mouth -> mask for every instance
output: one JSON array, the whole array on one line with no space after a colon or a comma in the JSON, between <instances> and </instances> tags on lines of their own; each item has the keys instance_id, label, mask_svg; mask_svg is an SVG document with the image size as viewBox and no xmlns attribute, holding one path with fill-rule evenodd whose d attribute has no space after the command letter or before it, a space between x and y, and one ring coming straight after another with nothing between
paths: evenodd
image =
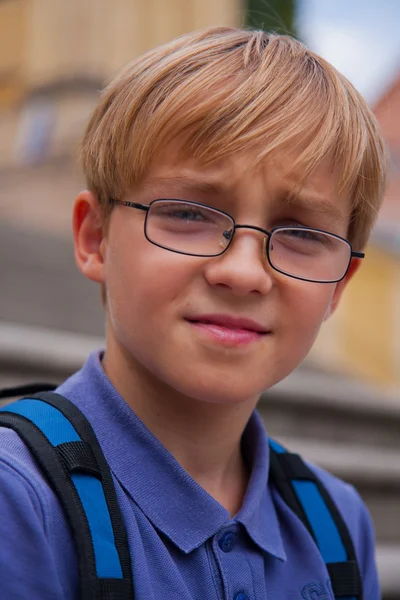
<instances>
[{"instance_id":1,"label":"mouth","mask_svg":"<svg viewBox=\"0 0 400 600\"><path fill-rule=\"evenodd\" d=\"M259 323L250 319L233 317L229 315L205 315L198 316L194 317L184 318L194 329L216 341L235 346L248 344L259 340L271 332L268 329Z\"/></svg>"}]
</instances>

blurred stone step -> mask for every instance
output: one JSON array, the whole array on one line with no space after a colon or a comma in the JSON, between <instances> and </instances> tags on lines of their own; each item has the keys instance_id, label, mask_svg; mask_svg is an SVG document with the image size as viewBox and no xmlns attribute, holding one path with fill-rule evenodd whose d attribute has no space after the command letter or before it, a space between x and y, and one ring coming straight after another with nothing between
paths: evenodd
<instances>
[{"instance_id":1,"label":"blurred stone step","mask_svg":"<svg viewBox=\"0 0 400 600\"><path fill-rule=\"evenodd\" d=\"M18 323L59 330L80 332L87 335L102 335L104 331L104 312L101 304L99 286L88 280L79 272L75 264L72 239L72 235L52 235L31 229L18 228L0 218L0 321Z\"/></svg>"},{"instance_id":2,"label":"blurred stone step","mask_svg":"<svg viewBox=\"0 0 400 600\"><path fill-rule=\"evenodd\" d=\"M299 438L367 446L392 448L400 450L400 391L386 392L369 388L358 382L300 367L287 378L263 394L260 400L259 407L271 435L278 437L286 436Z\"/></svg>"},{"instance_id":3,"label":"blurred stone step","mask_svg":"<svg viewBox=\"0 0 400 600\"><path fill-rule=\"evenodd\" d=\"M400 600L400 546L388 545L378 545L377 548L376 557L380 581L385 600ZM369 600L366 597L365 600Z\"/></svg>"}]
</instances>

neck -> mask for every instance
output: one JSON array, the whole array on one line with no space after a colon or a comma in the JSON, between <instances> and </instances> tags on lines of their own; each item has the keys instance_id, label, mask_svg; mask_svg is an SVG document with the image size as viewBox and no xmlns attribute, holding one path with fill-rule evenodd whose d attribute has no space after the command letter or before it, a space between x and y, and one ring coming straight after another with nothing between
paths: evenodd
<instances>
[{"instance_id":1,"label":"neck","mask_svg":"<svg viewBox=\"0 0 400 600\"><path fill-rule=\"evenodd\" d=\"M189 474L202 487L233 515L240 509L247 486L248 472L241 450L241 436L258 399L255 399L231 406L201 401L184 396L164 383L159 381L139 364L135 363L115 344L107 344L107 351L103 361L103 367L111 382L135 413Z\"/></svg>"}]
</instances>

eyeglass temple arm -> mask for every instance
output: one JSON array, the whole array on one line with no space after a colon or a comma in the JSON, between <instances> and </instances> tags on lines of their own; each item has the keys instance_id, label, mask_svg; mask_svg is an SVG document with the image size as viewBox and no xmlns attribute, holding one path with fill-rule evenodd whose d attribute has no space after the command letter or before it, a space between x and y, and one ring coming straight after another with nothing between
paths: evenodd
<instances>
[{"instance_id":1,"label":"eyeglass temple arm","mask_svg":"<svg viewBox=\"0 0 400 600\"><path fill-rule=\"evenodd\" d=\"M365 253L361 252L352 251L351 253L351 257L354 258L361 258L359 259L365 258Z\"/></svg>"},{"instance_id":2,"label":"eyeglass temple arm","mask_svg":"<svg viewBox=\"0 0 400 600\"><path fill-rule=\"evenodd\" d=\"M136 208L142 210L146 212L149 210L149 205L146 205L128 201L125 201L117 200L110 198L109 201L110 204L117 204L133 208Z\"/></svg>"}]
</instances>

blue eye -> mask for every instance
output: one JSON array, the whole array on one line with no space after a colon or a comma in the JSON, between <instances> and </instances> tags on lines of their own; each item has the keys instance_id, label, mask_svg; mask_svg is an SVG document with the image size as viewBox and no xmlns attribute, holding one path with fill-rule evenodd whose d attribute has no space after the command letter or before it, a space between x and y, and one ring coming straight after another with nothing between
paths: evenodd
<instances>
[{"instance_id":1,"label":"blue eye","mask_svg":"<svg viewBox=\"0 0 400 600\"><path fill-rule=\"evenodd\" d=\"M300 228L292 228L290 229L284 230L280 233L283 235L286 235L291 238L301 240L319 243L326 244L328 240L326 235L312 230Z\"/></svg>"},{"instance_id":2,"label":"blue eye","mask_svg":"<svg viewBox=\"0 0 400 600\"><path fill-rule=\"evenodd\" d=\"M179 203L166 203L159 203L153 207L152 214L165 220L174 221L184 223L206 223L210 222L210 216L214 215L207 210L204 210L196 206L183 205Z\"/></svg>"},{"instance_id":3,"label":"blue eye","mask_svg":"<svg viewBox=\"0 0 400 600\"><path fill-rule=\"evenodd\" d=\"M204 214L199 210L187 209L172 209L168 212L168 216L179 219L187 221L198 221L203 222L207 221Z\"/></svg>"}]
</instances>

